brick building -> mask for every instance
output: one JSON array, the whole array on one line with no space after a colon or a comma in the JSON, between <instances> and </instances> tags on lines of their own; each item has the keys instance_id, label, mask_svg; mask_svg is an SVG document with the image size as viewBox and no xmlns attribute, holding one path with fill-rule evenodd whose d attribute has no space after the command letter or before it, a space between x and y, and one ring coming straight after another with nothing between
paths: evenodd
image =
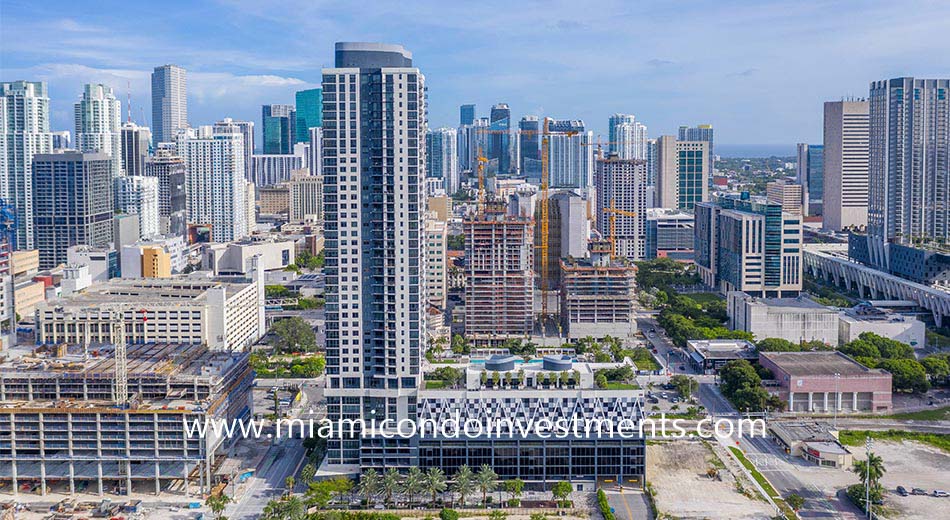
<instances>
[{"instance_id":1,"label":"brick building","mask_svg":"<svg viewBox=\"0 0 950 520\"><path fill-rule=\"evenodd\" d=\"M869 369L848 356L836 351L816 351L812 352L761 352L759 359L760 365L772 372L776 385L767 388L786 402L788 411L801 412L833 412L837 401L839 412L890 412L892 404L892 375L880 369Z\"/></svg>"}]
</instances>

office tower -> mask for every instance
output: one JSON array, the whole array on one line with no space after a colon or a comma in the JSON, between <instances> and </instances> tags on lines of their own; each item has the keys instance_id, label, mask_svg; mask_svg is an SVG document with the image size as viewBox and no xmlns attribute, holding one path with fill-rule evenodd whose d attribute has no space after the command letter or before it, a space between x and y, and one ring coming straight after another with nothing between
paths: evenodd
<instances>
[{"instance_id":1,"label":"office tower","mask_svg":"<svg viewBox=\"0 0 950 520\"><path fill-rule=\"evenodd\" d=\"M296 112L293 105L279 104L262 105L262 122L263 154L291 154L296 136Z\"/></svg>"},{"instance_id":2,"label":"office tower","mask_svg":"<svg viewBox=\"0 0 950 520\"><path fill-rule=\"evenodd\" d=\"M154 142L156 146L163 142L174 142L179 129L188 127L186 70L176 65L165 65L155 68L151 76L152 110L152 124L154 132Z\"/></svg>"},{"instance_id":3,"label":"office tower","mask_svg":"<svg viewBox=\"0 0 950 520\"><path fill-rule=\"evenodd\" d=\"M477 154L487 154L488 138L489 134L483 131L488 130L488 122L487 118L481 118L476 120L470 125L464 125L458 128L458 140L457 145L459 169L464 172L471 172L476 170L477 166Z\"/></svg>"},{"instance_id":4,"label":"office tower","mask_svg":"<svg viewBox=\"0 0 950 520\"><path fill-rule=\"evenodd\" d=\"M68 131L60 131L52 132L53 144L53 150L58 150L69 149L71 146L71 132L67 130Z\"/></svg>"},{"instance_id":5,"label":"office tower","mask_svg":"<svg viewBox=\"0 0 950 520\"><path fill-rule=\"evenodd\" d=\"M599 233L613 244L615 255L638 261L646 258L647 176L646 161L621 159L615 154L609 154L606 159L597 160L595 179L596 184L596 212L595 219Z\"/></svg>"},{"instance_id":6,"label":"office tower","mask_svg":"<svg viewBox=\"0 0 950 520\"><path fill-rule=\"evenodd\" d=\"M782 180L779 180L767 183L767 190L766 197L768 202L782 205L783 211L800 216L803 214L804 193L804 189L802 185Z\"/></svg>"},{"instance_id":7,"label":"office tower","mask_svg":"<svg viewBox=\"0 0 950 520\"><path fill-rule=\"evenodd\" d=\"M694 262L694 215L673 209L649 208L647 212L646 259L669 258L684 262Z\"/></svg>"},{"instance_id":8,"label":"office tower","mask_svg":"<svg viewBox=\"0 0 950 520\"><path fill-rule=\"evenodd\" d=\"M248 235L248 206L253 207L253 200L247 201L247 188L244 177L244 151L243 136L239 133L213 133L209 131L193 137L183 133L178 135L177 148L187 166L186 188L188 221L193 224L210 227L212 240L218 242L234 241Z\"/></svg>"},{"instance_id":9,"label":"office tower","mask_svg":"<svg viewBox=\"0 0 950 520\"><path fill-rule=\"evenodd\" d=\"M550 120L548 124L548 182L551 187L576 188L580 190L582 195L587 197L593 184L594 158L594 150L591 144L593 140L593 133L585 130L584 122L579 120Z\"/></svg>"},{"instance_id":10,"label":"office tower","mask_svg":"<svg viewBox=\"0 0 950 520\"><path fill-rule=\"evenodd\" d=\"M158 178L158 208L161 233L165 234L169 232L169 218L175 213L185 211L187 207L186 182L187 170L184 159L176 154L174 145L170 143L158 144L154 156L146 159L145 164L145 176Z\"/></svg>"},{"instance_id":11,"label":"office tower","mask_svg":"<svg viewBox=\"0 0 950 520\"><path fill-rule=\"evenodd\" d=\"M302 155L277 154L271 155L260 155L256 154L251 156L251 176L247 179L256 185L262 187L276 185L290 180L292 173L297 170L304 168L306 157Z\"/></svg>"},{"instance_id":12,"label":"office tower","mask_svg":"<svg viewBox=\"0 0 950 520\"><path fill-rule=\"evenodd\" d=\"M519 162L520 174L530 179L540 179L542 168L541 162L540 137L540 121L538 116L524 116L519 123L518 145L519 151Z\"/></svg>"},{"instance_id":13,"label":"office tower","mask_svg":"<svg viewBox=\"0 0 950 520\"><path fill-rule=\"evenodd\" d=\"M635 120L634 115L622 114L615 114L609 117L608 126L608 151L617 154L619 159L629 160L630 159L645 160L648 154L647 143L647 126Z\"/></svg>"},{"instance_id":14,"label":"office tower","mask_svg":"<svg viewBox=\"0 0 950 520\"><path fill-rule=\"evenodd\" d=\"M710 159L710 170L712 170L716 157L714 151L714 130L712 125L705 124L694 127L679 126L678 140L683 141L703 141L708 143L708 152Z\"/></svg>"},{"instance_id":15,"label":"office tower","mask_svg":"<svg viewBox=\"0 0 950 520\"><path fill-rule=\"evenodd\" d=\"M460 126L470 125L474 124L475 118L475 110L476 106L473 104L466 104L460 106Z\"/></svg>"},{"instance_id":16,"label":"office tower","mask_svg":"<svg viewBox=\"0 0 950 520\"><path fill-rule=\"evenodd\" d=\"M796 182L802 185L804 190L803 199L803 209L805 215L822 215L824 175L824 160L823 155L824 149L823 145L811 145L803 143L798 143L797 149Z\"/></svg>"},{"instance_id":17,"label":"office tower","mask_svg":"<svg viewBox=\"0 0 950 520\"><path fill-rule=\"evenodd\" d=\"M324 188L326 280L327 386L328 417L335 421L355 409L359 418L397 421L415 416L416 393L421 381L420 358L425 349L424 212L425 145L427 116L424 77L412 64L412 54L396 44L336 43L335 67L322 70L324 98L336 99L339 110L324 112ZM326 456L328 465L351 464L379 468L389 467L406 468L416 463L416 447L407 439L392 439L380 450L378 438L368 437L362 441L358 437L330 438ZM360 129L356 148L347 130ZM403 99L404 107L396 107L392 99Z\"/></svg>"},{"instance_id":18,"label":"office tower","mask_svg":"<svg viewBox=\"0 0 950 520\"><path fill-rule=\"evenodd\" d=\"M656 207L671 209L692 209L696 203L708 200L710 168L711 163L708 151L708 143L704 141L679 141L670 136L662 136L657 139L657 155L655 203Z\"/></svg>"},{"instance_id":19,"label":"office tower","mask_svg":"<svg viewBox=\"0 0 950 520\"><path fill-rule=\"evenodd\" d=\"M637 295L636 288L636 267L626 260L614 258L609 241L598 240L590 242L589 258L582 256L565 258L559 262L563 277L560 298L562 328L570 339L611 336L626 341L632 340L638 330L634 307Z\"/></svg>"},{"instance_id":20,"label":"office tower","mask_svg":"<svg viewBox=\"0 0 950 520\"><path fill-rule=\"evenodd\" d=\"M139 221L139 238L148 238L160 234L159 187L159 179L155 177L137 176L117 178L115 182L116 211L128 214L138 215Z\"/></svg>"},{"instance_id":21,"label":"office tower","mask_svg":"<svg viewBox=\"0 0 950 520\"><path fill-rule=\"evenodd\" d=\"M904 77L872 82L870 88L870 195L868 219L868 242L871 264L888 269L894 268L889 245L922 245L928 249L943 249L950 238L950 207L948 203L950 188L950 79L923 79Z\"/></svg>"},{"instance_id":22,"label":"office tower","mask_svg":"<svg viewBox=\"0 0 950 520\"><path fill-rule=\"evenodd\" d=\"M646 146L647 155L645 159L647 164L647 184L651 187L655 187L656 183L658 160L658 154L657 139L647 139ZM648 199L648 204L651 208L655 205L655 201Z\"/></svg>"},{"instance_id":23,"label":"office tower","mask_svg":"<svg viewBox=\"0 0 950 520\"><path fill-rule=\"evenodd\" d=\"M86 84L81 99L74 106L76 141L76 149L81 152L99 152L107 155L112 159L111 166L114 179L123 175L121 137L120 133L121 111L121 103L114 95L111 87L100 84Z\"/></svg>"},{"instance_id":24,"label":"office tower","mask_svg":"<svg viewBox=\"0 0 950 520\"><path fill-rule=\"evenodd\" d=\"M309 150L308 167L309 175L314 176L322 176L323 169L322 150L323 129L319 127L311 127L309 130Z\"/></svg>"},{"instance_id":25,"label":"office tower","mask_svg":"<svg viewBox=\"0 0 950 520\"><path fill-rule=\"evenodd\" d=\"M144 175L145 161L149 154L151 138L151 133L150 129L146 127L141 127L131 122L127 122L122 124L120 131L121 139L121 144L122 168L126 175L133 176L139 176Z\"/></svg>"},{"instance_id":26,"label":"office tower","mask_svg":"<svg viewBox=\"0 0 950 520\"><path fill-rule=\"evenodd\" d=\"M442 179L445 192L453 195L459 188L459 177L457 143L457 130L453 128L443 128L429 130L426 145L426 162L427 168L426 177Z\"/></svg>"},{"instance_id":27,"label":"office tower","mask_svg":"<svg viewBox=\"0 0 950 520\"><path fill-rule=\"evenodd\" d=\"M489 124L488 146L486 158L496 163L493 171L499 174L508 174L511 170L511 145L510 141L511 121L511 112L509 106L504 102L493 106L490 111Z\"/></svg>"},{"instance_id":28,"label":"office tower","mask_svg":"<svg viewBox=\"0 0 950 520\"><path fill-rule=\"evenodd\" d=\"M324 198L323 177L310 175L294 175L288 184L289 190L289 221L294 222L311 221L322 222L324 218L323 205Z\"/></svg>"},{"instance_id":29,"label":"office tower","mask_svg":"<svg viewBox=\"0 0 950 520\"><path fill-rule=\"evenodd\" d=\"M532 218L512 217L501 211L490 210L463 221L465 248L465 305L464 328L466 337L480 344L499 343L510 337L524 337L532 333L534 320L533 307L533 278L534 235Z\"/></svg>"},{"instance_id":30,"label":"office tower","mask_svg":"<svg viewBox=\"0 0 950 520\"><path fill-rule=\"evenodd\" d=\"M295 92L295 143L308 143L310 140L310 128L318 127L322 127L322 106L323 100L321 88L314 88Z\"/></svg>"},{"instance_id":31,"label":"office tower","mask_svg":"<svg viewBox=\"0 0 950 520\"><path fill-rule=\"evenodd\" d=\"M110 156L104 153L63 152L52 154L39 154L33 157L34 194L35 246L40 252L40 266L45 270L66 262L68 248L75 245L104 246L112 242L113 208L113 175Z\"/></svg>"},{"instance_id":32,"label":"office tower","mask_svg":"<svg viewBox=\"0 0 950 520\"><path fill-rule=\"evenodd\" d=\"M0 174L0 195L14 207L17 224L15 243L9 245L14 249L34 249L33 232L33 192L34 180L32 172L34 154L52 153L53 141L49 126L50 103L45 82L14 81L10 82L0 82Z\"/></svg>"},{"instance_id":33,"label":"office tower","mask_svg":"<svg viewBox=\"0 0 950 520\"><path fill-rule=\"evenodd\" d=\"M869 149L869 105L866 100L826 102L824 106L823 183L823 227L828 230L839 231L846 228L867 226L868 221L868 198L869 182L868 171Z\"/></svg>"},{"instance_id":34,"label":"office tower","mask_svg":"<svg viewBox=\"0 0 950 520\"><path fill-rule=\"evenodd\" d=\"M446 303L448 272L447 257L447 245L448 227L447 222L433 218L426 220L426 251L425 255L426 265L426 280L428 299L428 304L440 309L444 308Z\"/></svg>"},{"instance_id":35,"label":"office tower","mask_svg":"<svg viewBox=\"0 0 950 520\"><path fill-rule=\"evenodd\" d=\"M534 269L540 279L539 287L549 290L556 290L560 288L560 259L567 257L582 257L586 255L590 232L590 222L588 218L588 202L576 192L569 190L563 190L552 193L549 198L548 225L548 249L547 271L545 274L542 264L542 254L539 249L534 257ZM516 212L518 216L534 215L534 244L541 244L540 206L535 204L532 214L530 206L527 210Z\"/></svg>"},{"instance_id":36,"label":"office tower","mask_svg":"<svg viewBox=\"0 0 950 520\"><path fill-rule=\"evenodd\" d=\"M723 292L742 291L754 296L767 297L796 297L802 289L802 222L800 216L782 211L782 205L770 202L749 200L746 193L741 197L721 197L715 202L696 203L694 228L695 260L702 282Z\"/></svg>"},{"instance_id":37,"label":"office tower","mask_svg":"<svg viewBox=\"0 0 950 520\"><path fill-rule=\"evenodd\" d=\"M255 151L254 121L236 121L231 118L225 118L213 125L213 133L218 134L240 133L244 139L244 151L245 179L252 179L252 174L251 170L252 166L251 158Z\"/></svg>"}]
</instances>

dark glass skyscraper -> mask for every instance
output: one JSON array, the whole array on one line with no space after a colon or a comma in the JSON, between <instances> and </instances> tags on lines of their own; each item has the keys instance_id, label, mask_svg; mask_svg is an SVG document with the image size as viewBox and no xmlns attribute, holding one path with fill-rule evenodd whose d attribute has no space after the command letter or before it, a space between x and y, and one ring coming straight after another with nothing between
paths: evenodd
<instances>
[{"instance_id":1,"label":"dark glass skyscraper","mask_svg":"<svg viewBox=\"0 0 950 520\"><path fill-rule=\"evenodd\" d=\"M540 178L541 174L540 137L540 122L538 116L524 116L519 123L519 134L518 139L520 154L520 170L521 174L530 178Z\"/></svg>"},{"instance_id":2,"label":"dark glass skyscraper","mask_svg":"<svg viewBox=\"0 0 950 520\"><path fill-rule=\"evenodd\" d=\"M263 154L292 154L296 136L296 111L293 105L274 104L262 106L262 124Z\"/></svg>"},{"instance_id":3,"label":"dark glass skyscraper","mask_svg":"<svg viewBox=\"0 0 950 520\"><path fill-rule=\"evenodd\" d=\"M489 129L493 132L489 134L488 145L488 153L487 158L491 161L495 161L497 165L496 172L500 174L508 174L511 170L510 142L511 120L511 114L509 106L504 103L493 106L490 112L490 122Z\"/></svg>"},{"instance_id":4,"label":"dark glass skyscraper","mask_svg":"<svg viewBox=\"0 0 950 520\"><path fill-rule=\"evenodd\" d=\"M475 110L476 106L473 104L466 104L460 106L460 125L473 125L475 118Z\"/></svg>"},{"instance_id":5,"label":"dark glass skyscraper","mask_svg":"<svg viewBox=\"0 0 950 520\"><path fill-rule=\"evenodd\" d=\"M309 128L322 127L322 89L316 88L296 92L295 98L296 130L295 143L308 143L310 139Z\"/></svg>"}]
</instances>

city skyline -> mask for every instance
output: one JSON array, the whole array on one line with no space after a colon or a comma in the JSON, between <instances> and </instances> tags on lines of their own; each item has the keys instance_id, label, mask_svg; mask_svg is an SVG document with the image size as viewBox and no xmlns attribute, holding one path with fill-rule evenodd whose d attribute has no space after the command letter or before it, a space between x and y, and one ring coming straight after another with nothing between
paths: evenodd
<instances>
[{"instance_id":1,"label":"city skyline","mask_svg":"<svg viewBox=\"0 0 950 520\"><path fill-rule=\"evenodd\" d=\"M495 103L509 103L514 121L525 115L542 115L562 119L582 119L596 135L607 136L607 118L615 112L632 113L649 126L652 135L674 134L680 125L713 124L721 144L777 144L791 147L797 142L819 142L822 128L821 103L848 97L867 97L869 83L879 77L939 77L950 65L950 57L926 52L926 41L937 41L950 8L929 3L925 9L879 3L848 9L854 2L796 4L795 13L778 4L760 5L742 2L700 4L686 13L672 7L604 3L600 9L569 5L513 8L505 6L506 17L484 17L479 11L494 12L490 7L452 6L379 4L377 9L356 13L355 7L285 2L270 10L239 1L173 10L118 3L90 12L81 5L52 2L40 6L12 3L4 5L5 30L0 44L5 80L44 80L50 84L52 130L71 130L72 106L85 83L103 83L112 87L124 106L131 91L133 121L151 126L150 73L157 66L172 62L188 70L189 118L191 125L210 124L225 117L256 121L262 104L294 103L294 92L320 86L320 68L332 62L331 43L338 40L394 41L414 50L414 61L430 72L430 126L456 126L459 105L473 102L482 118ZM169 29L158 32L138 32L128 26L128 19L156 19ZM45 34L42 43L28 35ZM718 34L741 34L725 40Z\"/></svg>"}]
</instances>

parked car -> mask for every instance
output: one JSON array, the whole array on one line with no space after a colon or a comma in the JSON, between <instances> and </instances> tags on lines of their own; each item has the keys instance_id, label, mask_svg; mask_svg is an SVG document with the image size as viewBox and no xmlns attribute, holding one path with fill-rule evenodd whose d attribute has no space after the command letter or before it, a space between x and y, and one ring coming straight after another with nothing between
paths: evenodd
<instances>
[{"instance_id":1,"label":"parked car","mask_svg":"<svg viewBox=\"0 0 950 520\"><path fill-rule=\"evenodd\" d=\"M679 368L680 371L685 371L686 369L684 365L680 365Z\"/></svg>"},{"instance_id":2,"label":"parked car","mask_svg":"<svg viewBox=\"0 0 950 520\"><path fill-rule=\"evenodd\" d=\"M934 490L933 492L933 496L936 497L946 497L950 496L950 495L947 491L941 490Z\"/></svg>"},{"instance_id":3,"label":"parked car","mask_svg":"<svg viewBox=\"0 0 950 520\"><path fill-rule=\"evenodd\" d=\"M657 331L656 330L655 328L651 328L650 330L649 328L649 332L653 333Z\"/></svg>"},{"instance_id":4,"label":"parked car","mask_svg":"<svg viewBox=\"0 0 950 520\"><path fill-rule=\"evenodd\" d=\"M912 495L919 495L924 496L928 495L927 491L923 489L919 488L913 488L911 492Z\"/></svg>"},{"instance_id":5,"label":"parked car","mask_svg":"<svg viewBox=\"0 0 950 520\"><path fill-rule=\"evenodd\" d=\"M660 394L660 397L664 399L668 399L668 394L665 392L664 392Z\"/></svg>"},{"instance_id":6,"label":"parked car","mask_svg":"<svg viewBox=\"0 0 950 520\"><path fill-rule=\"evenodd\" d=\"M908 496L909 494L907 490L902 486L897 486L896 491L900 496Z\"/></svg>"}]
</instances>

